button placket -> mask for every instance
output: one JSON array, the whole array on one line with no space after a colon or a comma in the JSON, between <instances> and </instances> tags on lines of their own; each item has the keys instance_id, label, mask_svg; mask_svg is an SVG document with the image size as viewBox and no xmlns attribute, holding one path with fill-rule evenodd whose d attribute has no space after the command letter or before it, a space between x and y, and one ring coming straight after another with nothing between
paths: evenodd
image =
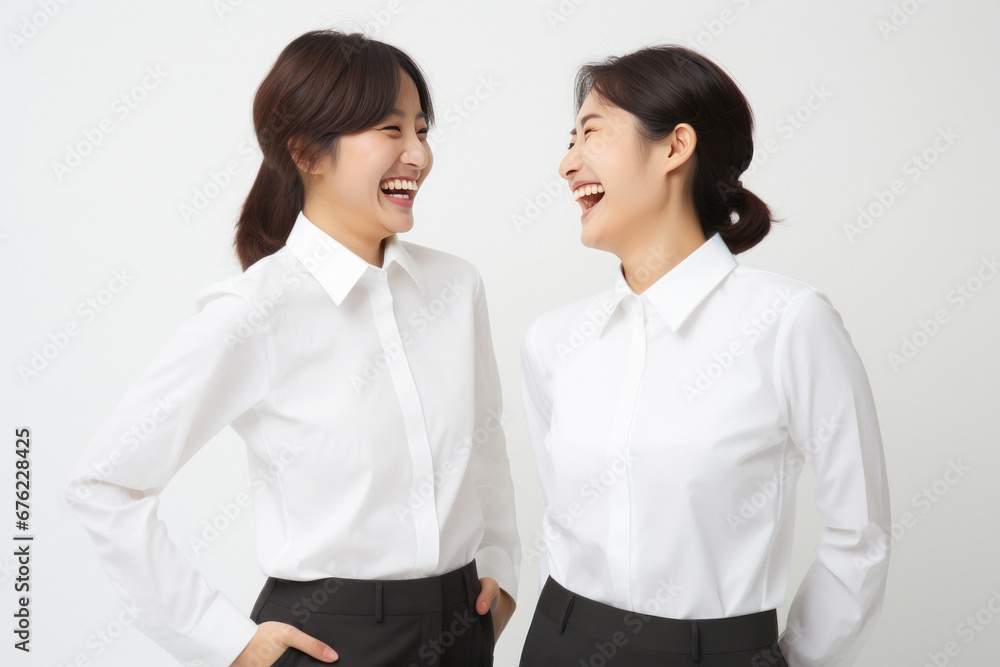
<instances>
[{"instance_id":1,"label":"button placket","mask_svg":"<svg viewBox=\"0 0 1000 667\"><path fill-rule=\"evenodd\" d=\"M626 295L623 306L629 316L631 337L627 361L609 440L606 461L614 476L613 482L609 486L609 559L612 566L612 580L617 607L632 607L630 580L631 543L631 514L628 472L628 441L639 387L645 363L646 351L646 340L643 309L640 299L634 295Z\"/></svg>"},{"instance_id":2,"label":"button placket","mask_svg":"<svg viewBox=\"0 0 1000 667\"><path fill-rule=\"evenodd\" d=\"M385 270L374 270L375 279L368 284L373 313L383 349L389 361L390 376L399 399L413 472L410 497L419 497L425 480L434 480L433 460L421 403L394 313L392 299ZM436 501L432 493L431 497L412 509L411 515L416 525L416 551L413 568L413 575L436 568L439 557L439 529L437 517ZM394 348L399 352L393 354L388 353Z\"/></svg>"}]
</instances>

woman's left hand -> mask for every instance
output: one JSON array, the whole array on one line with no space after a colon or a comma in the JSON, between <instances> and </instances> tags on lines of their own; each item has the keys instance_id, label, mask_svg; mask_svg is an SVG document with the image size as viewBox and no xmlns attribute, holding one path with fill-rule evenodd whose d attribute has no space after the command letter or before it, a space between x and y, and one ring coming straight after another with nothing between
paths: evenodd
<instances>
[{"instance_id":1,"label":"woman's left hand","mask_svg":"<svg viewBox=\"0 0 1000 667\"><path fill-rule=\"evenodd\" d=\"M483 586L476 604L477 613L484 615L492 606L493 610L493 619L495 644L516 608L516 604L509 594L501 589L496 580L490 577L484 577L479 580Z\"/></svg>"}]
</instances>

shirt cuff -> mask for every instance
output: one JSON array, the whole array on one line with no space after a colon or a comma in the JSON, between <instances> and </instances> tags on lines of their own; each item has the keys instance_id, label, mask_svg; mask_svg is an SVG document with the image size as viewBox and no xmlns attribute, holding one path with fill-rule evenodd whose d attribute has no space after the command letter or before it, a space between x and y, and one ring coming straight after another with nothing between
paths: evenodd
<instances>
[{"instance_id":1,"label":"shirt cuff","mask_svg":"<svg viewBox=\"0 0 1000 667\"><path fill-rule=\"evenodd\" d=\"M188 667L229 667L236 658L250 642L259 627L256 623L221 593L217 593L215 598L197 625L179 641L177 646L172 647L168 645L163 647Z\"/></svg>"},{"instance_id":2,"label":"shirt cuff","mask_svg":"<svg viewBox=\"0 0 1000 667\"><path fill-rule=\"evenodd\" d=\"M491 577L497 581L501 589L508 593L516 604L518 580L516 571L509 555L503 548L494 545L482 548L475 557L479 577Z\"/></svg>"}]
</instances>

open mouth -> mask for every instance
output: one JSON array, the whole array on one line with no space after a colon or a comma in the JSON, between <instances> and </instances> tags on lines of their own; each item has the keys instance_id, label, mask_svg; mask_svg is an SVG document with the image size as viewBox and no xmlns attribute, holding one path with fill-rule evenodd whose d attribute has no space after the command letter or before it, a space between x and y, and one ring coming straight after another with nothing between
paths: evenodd
<instances>
[{"instance_id":1,"label":"open mouth","mask_svg":"<svg viewBox=\"0 0 1000 667\"><path fill-rule=\"evenodd\" d=\"M588 184L579 187L573 193L574 197L580 204L585 213L598 204L604 196L605 192L602 184Z\"/></svg>"},{"instance_id":2,"label":"open mouth","mask_svg":"<svg viewBox=\"0 0 1000 667\"><path fill-rule=\"evenodd\" d=\"M380 189L387 199L395 203L403 205L412 205L412 201L418 188L416 182L412 180L400 179L385 179L380 184Z\"/></svg>"}]
</instances>

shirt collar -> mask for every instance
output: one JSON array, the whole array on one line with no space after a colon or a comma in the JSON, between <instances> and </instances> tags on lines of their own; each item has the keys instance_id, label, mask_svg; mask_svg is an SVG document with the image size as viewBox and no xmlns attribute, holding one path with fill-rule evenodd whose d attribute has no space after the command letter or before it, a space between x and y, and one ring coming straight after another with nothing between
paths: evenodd
<instances>
[{"instance_id":1,"label":"shirt collar","mask_svg":"<svg viewBox=\"0 0 1000 667\"><path fill-rule=\"evenodd\" d=\"M423 295L424 287L416 263L395 234L385 238L383 268L373 266L318 227L300 211L285 244L291 251L316 278L338 306L367 271L389 270L391 264L396 263L410 275Z\"/></svg>"},{"instance_id":2,"label":"shirt collar","mask_svg":"<svg viewBox=\"0 0 1000 667\"><path fill-rule=\"evenodd\" d=\"M692 312L707 296L737 265L737 260L717 231L699 247L650 286L643 293L672 330L676 332ZM610 301L605 301L604 306L608 316L599 327L598 336L601 335L626 296L638 297L625 280L620 261Z\"/></svg>"}]
</instances>

